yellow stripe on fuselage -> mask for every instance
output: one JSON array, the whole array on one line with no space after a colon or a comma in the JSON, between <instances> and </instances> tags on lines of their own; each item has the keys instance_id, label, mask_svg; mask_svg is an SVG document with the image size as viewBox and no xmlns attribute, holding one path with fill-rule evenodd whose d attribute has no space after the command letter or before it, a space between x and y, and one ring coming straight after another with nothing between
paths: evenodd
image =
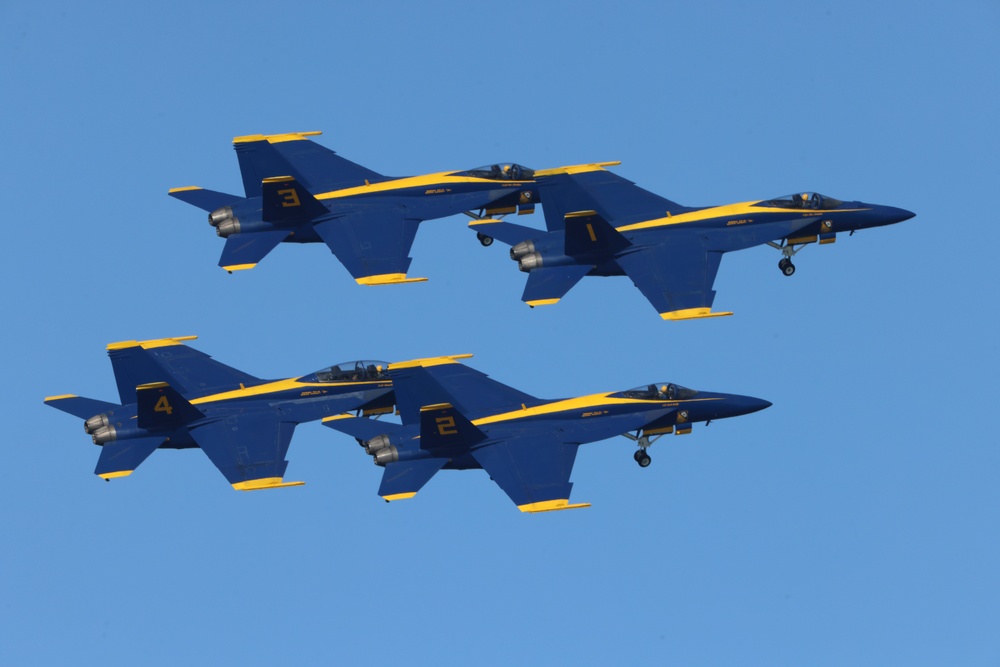
<instances>
[{"instance_id":1,"label":"yellow stripe on fuselage","mask_svg":"<svg viewBox=\"0 0 1000 667\"><path fill-rule=\"evenodd\" d=\"M636 405L647 405L651 407L656 404L666 407L673 407L683 403L690 403L723 400L719 398L708 398L681 400L659 399L652 400L638 399L612 398L608 393L585 396L557 401L534 407L521 409L480 418L472 421L474 425L478 426L563 412L587 409L597 409L607 406Z\"/></svg>"},{"instance_id":2,"label":"yellow stripe on fuselage","mask_svg":"<svg viewBox=\"0 0 1000 667\"><path fill-rule=\"evenodd\" d=\"M498 181L490 179L462 176L456 176L454 171L436 173L396 179L388 181L315 194L315 198L321 200L334 199L369 194L381 193L410 188L425 188L453 184L490 184L498 188L513 188L531 184L533 181Z\"/></svg>"},{"instance_id":3,"label":"yellow stripe on fuselage","mask_svg":"<svg viewBox=\"0 0 1000 667\"><path fill-rule=\"evenodd\" d=\"M617 231L622 232L696 222L720 218L766 214L789 214L800 213L805 217L817 217L825 214L867 210L870 209L792 209L773 207L759 206L760 201L749 201L701 209L696 211L686 212L617 227Z\"/></svg>"},{"instance_id":4,"label":"yellow stripe on fuselage","mask_svg":"<svg viewBox=\"0 0 1000 667\"><path fill-rule=\"evenodd\" d=\"M195 405L242 398L246 398L300 389L323 388L353 386L388 384L388 380L359 381L355 382L311 383L298 382L295 378L271 382L260 385L223 392L193 399L189 402Z\"/></svg>"}]
</instances>

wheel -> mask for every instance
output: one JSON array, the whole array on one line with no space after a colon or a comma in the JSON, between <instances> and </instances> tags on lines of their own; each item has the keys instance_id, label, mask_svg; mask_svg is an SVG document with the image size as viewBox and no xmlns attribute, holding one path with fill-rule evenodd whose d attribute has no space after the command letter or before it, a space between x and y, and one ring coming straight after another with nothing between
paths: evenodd
<instances>
[{"instance_id":1,"label":"wheel","mask_svg":"<svg viewBox=\"0 0 1000 667\"><path fill-rule=\"evenodd\" d=\"M477 237L482 246L489 247L494 241L494 239L479 232L477 232Z\"/></svg>"},{"instance_id":2,"label":"wheel","mask_svg":"<svg viewBox=\"0 0 1000 667\"><path fill-rule=\"evenodd\" d=\"M651 462L650 456L644 452L640 452L641 456L637 457L637 461L640 467L644 468L649 466Z\"/></svg>"},{"instance_id":3,"label":"wheel","mask_svg":"<svg viewBox=\"0 0 1000 667\"><path fill-rule=\"evenodd\" d=\"M638 462L640 458L643 454L643 451L640 449L634 453L633 457L636 462Z\"/></svg>"},{"instance_id":4,"label":"wheel","mask_svg":"<svg viewBox=\"0 0 1000 667\"><path fill-rule=\"evenodd\" d=\"M788 261L782 269L783 274L786 276L791 276L795 273L796 269L794 265L791 261Z\"/></svg>"}]
</instances>

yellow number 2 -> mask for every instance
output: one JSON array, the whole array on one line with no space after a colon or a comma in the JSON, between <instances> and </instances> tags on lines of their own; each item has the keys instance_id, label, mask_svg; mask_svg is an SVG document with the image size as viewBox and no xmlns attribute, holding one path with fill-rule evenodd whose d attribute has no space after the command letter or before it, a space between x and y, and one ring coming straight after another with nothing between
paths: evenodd
<instances>
[{"instance_id":1,"label":"yellow number 2","mask_svg":"<svg viewBox=\"0 0 1000 667\"><path fill-rule=\"evenodd\" d=\"M450 435L456 435L458 432L455 426L456 426L454 417L448 416L444 417L436 418L436 422L439 434L443 436Z\"/></svg>"}]
</instances>

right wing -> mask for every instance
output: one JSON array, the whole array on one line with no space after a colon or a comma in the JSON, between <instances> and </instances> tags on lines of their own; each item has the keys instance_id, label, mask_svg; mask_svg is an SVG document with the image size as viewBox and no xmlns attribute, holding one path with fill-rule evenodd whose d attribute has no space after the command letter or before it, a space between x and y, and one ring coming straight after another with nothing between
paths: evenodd
<instances>
[{"instance_id":1,"label":"right wing","mask_svg":"<svg viewBox=\"0 0 1000 667\"><path fill-rule=\"evenodd\" d=\"M426 278L408 278L406 273L412 260L408 255L412 246L420 220L405 217L401 209L377 208L353 213L315 224L313 228L360 285L376 285L426 281Z\"/></svg>"},{"instance_id":2,"label":"right wing","mask_svg":"<svg viewBox=\"0 0 1000 667\"><path fill-rule=\"evenodd\" d=\"M262 411L223 413L217 420L193 427L189 434L236 490L251 490L302 485L304 482L284 482L283 477L288 462L284 460L295 427L294 423L280 421L274 412Z\"/></svg>"}]
</instances>

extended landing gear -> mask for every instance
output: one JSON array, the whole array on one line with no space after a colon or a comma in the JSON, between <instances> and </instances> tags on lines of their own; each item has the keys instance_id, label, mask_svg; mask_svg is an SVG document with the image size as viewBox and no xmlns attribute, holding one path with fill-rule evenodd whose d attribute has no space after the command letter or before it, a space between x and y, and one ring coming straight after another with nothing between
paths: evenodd
<instances>
[{"instance_id":1,"label":"extended landing gear","mask_svg":"<svg viewBox=\"0 0 1000 667\"><path fill-rule=\"evenodd\" d=\"M646 451L661 435L655 435L652 437L645 435L633 435L630 433L623 433L624 437L634 441L638 445L639 449L634 453L633 457L640 467L645 468L651 464L651 458Z\"/></svg>"},{"instance_id":2,"label":"extended landing gear","mask_svg":"<svg viewBox=\"0 0 1000 667\"><path fill-rule=\"evenodd\" d=\"M477 232L477 238L483 247L488 247L493 244L494 240L493 238L485 235L480 232Z\"/></svg>"},{"instance_id":3,"label":"extended landing gear","mask_svg":"<svg viewBox=\"0 0 1000 667\"><path fill-rule=\"evenodd\" d=\"M773 242L768 242L767 245L776 248L782 252L783 257L778 264L779 270L786 276L790 276L794 275L796 268L790 259L808 244L792 244L785 241L780 244Z\"/></svg>"}]
</instances>

